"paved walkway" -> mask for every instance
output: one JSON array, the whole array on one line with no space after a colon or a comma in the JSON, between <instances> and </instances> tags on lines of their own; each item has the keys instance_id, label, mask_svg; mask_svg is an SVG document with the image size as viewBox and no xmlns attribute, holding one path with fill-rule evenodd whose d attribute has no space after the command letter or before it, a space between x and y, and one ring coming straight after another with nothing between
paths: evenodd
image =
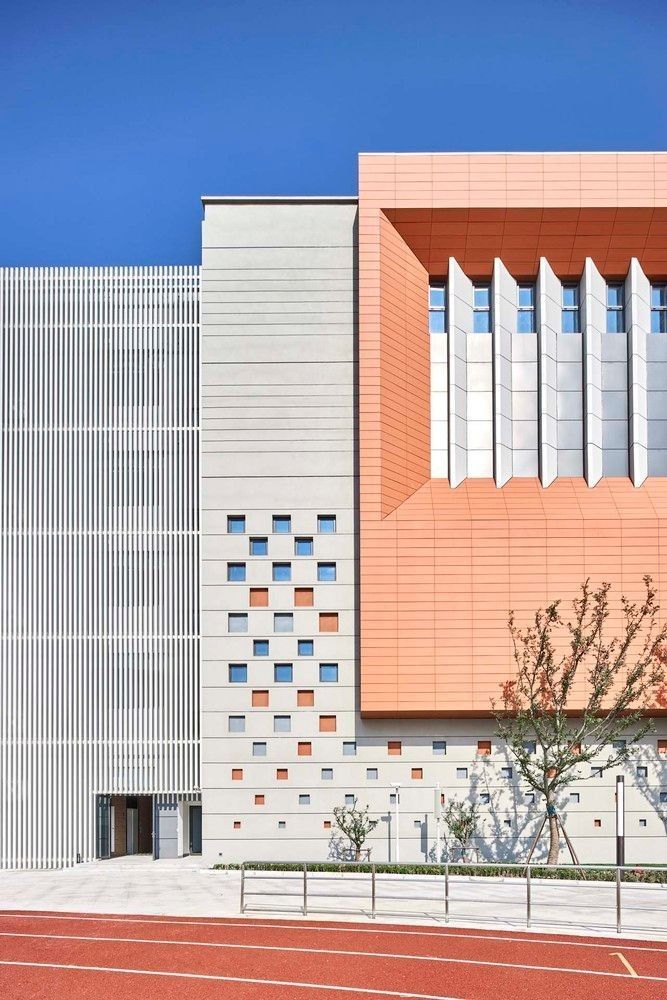
<instances>
[{"instance_id":1,"label":"paved walkway","mask_svg":"<svg viewBox=\"0 0 667 1000\"><path fill-rule=\"evenodd\" d=\"M0 871L0 911L16 910L195 917L239 917L240 873L205 870L197 858L157 861L139 857L86 864L58 871ZM579 883L534 880L532 888L532 929L557 933L615 934L615 886L603 883ZM450 880L450 925L487 927L502 930L525 929L526 889L522 880L456 878ZM376 920L444 925L442 879L395 876L377 878ZM336 920L370 919L370 884L368 876L310 876L309 883L308 916ZM263 874L261 884L254 875L246 881L248 916L286 917L302 920L302 878L299 873ZM622 890L623 933L667 941L667 886L624 886Z\"/></svg>"}]
</instances>

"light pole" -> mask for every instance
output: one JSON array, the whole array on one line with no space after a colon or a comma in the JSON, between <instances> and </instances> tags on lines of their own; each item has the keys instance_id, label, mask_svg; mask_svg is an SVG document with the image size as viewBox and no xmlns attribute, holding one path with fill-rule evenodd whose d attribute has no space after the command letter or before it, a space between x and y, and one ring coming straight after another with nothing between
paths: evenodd
<instances>
[{"instance_id":1,"label":"light pole","mask_svg":"<svg viewBox=\"0 0 667 1000\"><path fill-rule=\"evenodd\" d=\"M399 864L400 858L400 846L399 831L400 809L400 794L401 782L397 783L391 783L394 790L395 818L395 863Z\"/></svg>"},{"instance_id":2,"label":"light pole","mask_svg":"<svg viewBox=\"0 0 667 1000\"><path fill-rule=\"evenodd\" d=\"M620 867L625 865L624 844L625 795L624 792L624 777L618 774L616 777L616 865Z\"/></svg>"},{"instance_id":3,"label":"light pole","mask_svg":"<svg viewBox=\"0 0 667 1000\"><path fill-rule=\"evenodd\" d=\"M440 782L438 782L434 793L434 812L436 820L436 864L440 864L441 860L441 830L442 808L441 789Z\"/></svg>"}]
</instances>

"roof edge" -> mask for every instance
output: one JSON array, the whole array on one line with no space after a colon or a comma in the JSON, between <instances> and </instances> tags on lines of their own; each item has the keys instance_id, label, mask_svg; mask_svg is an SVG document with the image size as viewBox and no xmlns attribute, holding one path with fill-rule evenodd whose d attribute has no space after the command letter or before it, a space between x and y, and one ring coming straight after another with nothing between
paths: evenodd
<instances>
[{"instance_id":1,"label":"roof edge","mask_svg":"<svg viewBox=\"0 0 667 1000\"><path fill-rule=\"evenodd\" d=\"M246 204L261 203L352 203L356 204L359 200L357 195L329 195L303 196L297 195L293 196L237 195L201 195L202 204L248 203Z\"/></svg>"}]
</instances>

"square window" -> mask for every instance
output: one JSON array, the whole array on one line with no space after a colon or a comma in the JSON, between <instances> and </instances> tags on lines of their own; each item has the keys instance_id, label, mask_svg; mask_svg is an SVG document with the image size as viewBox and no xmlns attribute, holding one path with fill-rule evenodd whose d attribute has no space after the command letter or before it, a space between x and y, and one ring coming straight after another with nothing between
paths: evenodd
<instances>
[{"instance_id":1,"label":"square window","mask_svg":"<svg viewBox=\"0 0 667 1000\"><path fill-rule=\"evenodd\" d=\"M479 285L474 287L473 297L474 295L474 308L490 308L490 287L487 285Z\"/></svg>"},{"instance_id":2,"label":"square window","mask_svg":"<svg viewBox=\"0 0 667 1000\"><path fill-rule=\"evenodd\" d=\"M591 778L601 778L603 773L603 767L593 766L591 769Z\"/></svg>"},{"instance_id":3,"label":"square window","mask_svg":"<svg viewBox=\"0 0 667 1000\"><path fill-rule=\"evenodd\" d=\"M332 824L330 820L324 820L323 823L323 828L326 829L331 829Z\"/></svg>"},{"instance_id":4,"label":"square window","mask_svg":"<svg viewBox=\"0 0 667 1000\"><path fill-rule=\"evenodd\" d=\"M657 741L657 751L659 755L667 755L667 739L663 739L659 738Z\"/></svg>"},{"instance_id":5,"label":"square window","mask_svg":"<svg viewBox=\"0 0 667 1000\"><path fill-rule=\"evenodd\" d=\"M257 556L266 556L268 553L268 539L265 537L254 537L250 539L249 547L250 555Z\"/></svg>"},{"instance_id":6,"label":"square window","mask_svg":"<svg viewBox=\"0 0 667 1000\"><path fill-rule=\"evenodd\" d=\"M467 767L456 767L456 775L457 779L467 779L468 775L468 771Z\"/></svg>"},{"instance_id":7,"label":"square window","mask_svg":"<svg viewBox=\"0 0 667 1000\"><path fill-rule=\"evenodd\" d=\"M595 817L594 822L594 827L597 828L601 828L602 824L601 819Z\"/></svg>"},{"instance_id":8,"label":"square window","mask_svg":"<svg viewBox=\"0 0 667 1000\"><path fill-rule=\"evenodd\" d=\"M314 595L313 588L309 587L296 587L294 590L294 605L297 607L312 607L314 603Z\"/></svg>"},{"instance_id":9,"label":"square window","mask_svg":"<svg viewBox=\"0 0 667 1000\"><path fill-rule=\"evenodd\" d=\"M291 532L291 517L288 515L274 515L272 521L272 527L273 533L278 533L287 534Z\"/></svg>"},{"instance_id":10,"label":"square window","mask_svg":"<svg viewBox=\"0 0 667 1000\"><path fill-rule=\"evenodd\" d=\"M276 780L288 780L288 768L277 768L276 773Z\"/></svg>"},{"instance_id":11,"label":"square window","mask_svg":"<svg viewBox=\"0 0 667 1000\"><path fill-rule=\"evenodd\" d=\"M252 690L251 703L253 707L269 707L269 693L268 689L263 689L261 690Z\"/></svg>"},{"instance_id":12,"label":"square window","mask_svg":"<svg viewBox=\"0 0 667 1000\"><path fill-rule=\"evenodd\" d=\"M415 780L419 780L423 778L423 768L419 767L413 767L411 770L411 778Z\"/></svg>"},{"instance_id":13,"label":"square window","mask_svg":"<svg viewBox=\"0 0 667 1000\"><path fill-rule=\"evenodd\" d=\"M637 777L642 778L648 778L648 768L645 766L637 766L636 773Z\"/></svg>"},{"instance_id":14,"label":"square window","mask_svg":"<svg viewBox=\"0 0 667 1000\"><path fill-rule=\"evenodd\" d=\"M389 800L391 805L395 804L397 800L396 794L397 793L394 792L390 793Z\"/></svg>"},{"instance_id":15,"label":"square window","mask_svg":"<svg viewBox=\"0 0 667 1000\"><path fill-rule=\"evenodd\" d=\"M338 682L338 663L321 663L319 666L319 680L323 683L334 683Z\"/></svg>"},{"instance_id":16,"label":"square window","mask_svg":"<svg viewBox=\"0 0 667 1000\"><path fill-rule=\"evenodd\" d=\"M243 768L233 768L231 774L232 780L234 781L243 780Z\"/></svg>"},{"instance_id":17,"label":"square window","mask_svg":"<svg viewBox=\"0 0 667 1000\"><path fill-rule=\"evenodd\" d=\"M445 321L446 319L444 310L429 310L429 333L440 334L445 333Z\"/></svg>"},{"instance_id":18,"label":"square window","mask_svg":"<svg viewBox=\"0 0 667 1000\"><path fill-rule=\"evenodd\" d=\"M521 308L534 308L535 302L535 289L534 285L518 285L518 306Z\"/></svg>"},{"instance_id":19,"label":"square window","mask_svg":"<svg viewBox=\"0 0 667 1000\"><path fill-rule=\"evenodd\" d=\"M344 741L342 749L343 756L356 756L357 750L357 746L356 741Z\"/></svg>"},{"instance_id":20,"label":"square window","mask_svg":"<svg viewBox=\"0 0 667 1000\"><path fill-rule=\"evenodd\" d=\"M627 744L626 739L618 739L613 741L612 746L614 750L622 750L626 748Z\"/></svg>"},{"instance_id":21,"label":"square window","mask_svg":"<svg viewBox=\"0 0 667 1000\"><path fill-rule=\"evenodd\" d=\"M310 805L310 794L299 794L298 801L300 806L306 805Z\"/></svg>"},{"instance_id":22,"label":"square window","mask_svg":"<svg viewBox=\"0 0 667 1000\"><path fill-rule=\"evenodd\" d=\"M245 582L246 578L246 563L227 563L227 578L228 582Z\"/></svg>"},{"instance_id":23,"label":"square window","mask_svg":"<svg viewBox=\"0 0 667 1000\"><path fill-rule=\"evenodd\" d=\"M510 766L505 766L501 768L501 776L507 779L511 779L513 776L513 768Z\"/></svg>"},{"instance_id":24,"label":"square window","mask_svg":"<svg viewBox=\"0 0 667 1000\"><path fill-rule=\"evenodd\" d=\"M523 749L526 753L531 754L536 753L537 746L536 741L532 740L523 742Z\"/></svg>"},{"instance_id":25,"label":"square window","mask_svg":"<svg viewBox=\"0 0 667 1000\"><path fill-rule=\"evenodd\" d=\"M446 755L447 749L447 745L445 740L434 740L432 743L432 747L433 755L440 756Z\"/></svg>"},{"instance_id":26,"label":"square window","mask_svg":"<svg viewBox=\"0 0 667 1000\"><path fill-rule=\"evenodd\" d=\"M247 683L247 664L230 664L228 674L230 683Z\"/></svg>"},{"instance_id":27,"label":"square window","mask_svg":"<svg viewBox=\"0 0 667 1000\"><path fill-rule=\"evenodd\" d=\"M272 568L272 580L275 582L287 582L291 581L291 563L278 563L274 562Z\"/></svg>"},{"instance_id":28,"label":"square window","mask_svg":"<svg viewBox=\"0 0 667 1000\"><path fill-rule=\"evenodd\" d=\"M366 768L366 776L367 780L378 780L378 768Z\"/></svg>"},{"instance_id":29,"label":"square window","mask_svg":"<svg viewBox=\"0 0 667 1000\"><path fill-rule=\"evenodd\" d=\"M297 743L297 752L298 756L312 756L312 743L308 741L302 741Z\"/></svg>"},{"instance_id":30,"label":"square window","mask_svg":"<svg viewBox=\"0 0 667 1000\"><path fill-rule=\"evenodd\" d=\"M279 633L289 633L293 632L293 614L291 613L279 612L274 614L274 632Z\"/></svg>"},{"instance_id":31,"label":"square window","mask_svg":"<svg viewBox=\"0 0 667 1000\"><path fill-rule=\"evenodd\" d=\"M578 804L580 801L580 793L575 792L571 792L570 794L569 792L569 801L573 804Z\"/></svg>"},{"instance_id":32,"label":"square window","mask_svg":"<svg viewBox=\"0 0 667 1000\"><path fill-rule=\"evenodd\" d=\"M291 732L291 717L288 715L276 715L274 718L274 733L287 733Z\"/></svg>"},{"instance_id":33,"label":"square window","mask_svg":"<svg viewBox=\"0 0 667 1000\"><path fill-rule=\"evenodd\" d=\"M266 742L253 742L252 747L252 757L267 757L267 746Z\"/></svg>"},{"instance_id":34,"label":"square window","mask_svg":"<svg viewBox=\"0 0 667 1000\"><path fill-rule=\"evenodd\" d=\"M667 791L661 790L659 794L659 800L661 804L666 804L667 802Z\"/></svg>"},{"instance_id":35,"label":"square window","mask_svg":"<svg viewBox=\"0 0 667 1000\"><path fill-rule=\"evenodd\" d=\"M298 655L303 657L308 656L314 656L314 641L309 639L299 639L297 646Z\"/></svg>"},{"instance_id":36,"label":"square window","mask_svg":"<svg viewBox=\"0 0 667 1000\"><path fill-rule=\"evenodd\" d=\"M269 640L265 639L257 639L253 641L253 656L260 656L264 657L269 655Z\"/></svg>"},{"instance_id":37,"label":"square window","mask_svg":"<svg viewBox=\"0 0 667 1000\"><path fill-rule=\"evenodd\" d=\"M279 683L292 683L293 679L293 665L290 663L276 663L274 666L274 682Z\"/></svg>"},{"instance_id":38,"label":"square window","mask_svg":"<svg viewBox=\"0 0 667 1000\"><path fill-rule=\"evenodd\" d=\"M317 578L318 582L336 582L336 563L324 563L322 562L317 564Z\"/></svg>"},{"instance_id":39,"label":"square window","mask_svg":"<svg viewBox=\"0 0 667 1000\"><path fill-rule=\"evenodd\" d=\"M504 821L503 822L506 827L511 827L512 823L511 819L504 819Z\"/></svg>"},{"instance_id":40,"label":"square window","mask_svg":"<svg viewBox=\"0 0 667 1000\"><path fill-rule=\"evenodd\" d=\"M297 537L295 540L295 555L300 556L313 556L313 539L310 537Z\"/></svg>"},{"instance_id":41,"label":"square window","mask_svg":"<svg viewBox=\"0 0 667 1000\"><path fill-rule=\"evenodd\" d=\"M354 806L355 800L355 795L347 793L344 797L344 804L347 806Z\"/></svg>"},{"instance_id":42,"label":"square window","mask_svg":"<svg viewBox=\"0 0 667 1000\"><path fill-rule=\"evenodd\" d=\"M329 781L333 780L333 768L321 768L321 780Z\"/></svg>"},{"instance_id":43,"label":"square window","mask_svg":"<svg viewBox=\"0 0 667 1000\"><path fill-rule=\"evenodd\" d=\"M319 533L336 533L336 515L318 515L317 522L317 528Z\"/></svg>"},{"instance_id":44,"label":"square window","mask_svg":"<svg viewBox=\"0 0 667 1000\"><path fill-rule=\"evenodd\" d=\"M228 615L228 629L229 633L247 633L248 629L248 617L247 613L230 612Z\"/></svg>"},{"instance_id":45,"label":"square window","mask_svg":"<svg viewBox=\"0 0 667 1000\"><path fill-rule=\"evenodd\" d=\"M314 690L299 690L297 694L297 705L300 707L314 707Z\"/></svg>"},{"instance_id":46,"label":"square window","mask_svg":"<svg viewBox=\"0 0 667 1000\"><path fill-rule=\"evenodd\" d=\"M269 603L269 593L268 588L258 587L252 587L249 592L249 601L250 607L268 607Z\"/></svg>"},{"instance_id":47,"label":"square window","mask_svg":"<svg viewBox=\"0 0 667 1000\"><path fill-rule=\"evenodd\" d=\"M236 820L234 821L233 822L233 827L236 831L237 830L241 829L241 821L237 820Z\"/></svg>"},{"instance_id":48,"label":"square window","mask_svg":"<svg viewBox=\"0 0 667 1000\"><path fill-rule=\"evenodd\" d=\"M526 804L535 804L535 793L531 791L526 792L524 797Z\"/></svg>"},{"instance_id":49,"label":"square window","mask_svg":"<svg viewBox=\"0 0 667 1000\"><path fill-rule=\"evenodd\" d=\"M265 805L265 795L260 793L254 795L254 803L256 806L261 805Z\"/></svg>"},{"instance_id":50,"label":"square window","mask_svg":"<svg viewBox=\"0 0 667 1000\"><path fill-rule=\"evenodd\" d=\"M480 801L480 803L485 804L489 804L490 802L490 793L482 792L479 797Z\"/></svg>"},{"instance_id":51,"label":"square window","mask_svg":"<svg viewBox=\"0 0 667 1000\"><path fill-rule=\"evenodd\" d=\"M336 715L321 715L319 718L319 732L336 732Z\"/></svg>"},{"instance_id":52,"label":"square window","mask_svg":"<svg viewBox=\"0 0 667 1000\"><path fill-rule=\"evenodd\" d=\"M413 821L413 826L418 829L421 829L422 824L422 820L417 819Z\"/></svg>"},{"instance_id":53,"label":"square window","mask_svg":"<svg viewBox=\"0 0 667 1000\"><path fill-rule=\"evenodd\" d=\"M391 740L387 742L387 751L388 755L402 755L402 742L397 740Z\"/></svg>"},{"instance_id":54,"label":"square window","mask_svg":"<svg viewBox=\"0 0 667 1000\"><path fill-rule=\"evenodd\" d=\"M477 749L478 755L483 756L487 756L491 754L491 740L478 740Z\"/></svg>"},{"instance_id":55,"label":"square window","mask_svg":"<svg viewBox=\"0 0 667 1000\"><path fill-rule=\"evenodd\" d=\"M322 633L337 633L339 630L339 615L335 612L321 612L319 615L319 631Z\"/></svg>"},{"instance_id":56,"label":"square window","mask_svg":"<svg viewBox=\"0 0 667 1000\"><path fill-rule=\"evenodd\" d=\"M445 290L444 286L430 286L429 291L429 308L445 308Z\"/></svg>"},{"instance_id":57,"label":"square window","mask_svg":"<svg viewBox=\"0 0 667 1000\"><path fill-rule=\"evenodd\" d=\"M279 820L277 826L278 824L278 829L285 829L286 827L286 821L282 820Z\"/></svg>"},{"instance_id":58,"label":"square window","mask_svg":"<svg viewBox=\"0 0 667 1000\"><path fill-rule=\"evenodd\" d=\"M228 515L227 520L227 529L228 533L239 534L245 533L245 516L241 515Z\"/></svg>"},{"instance_id":59,"label":"square window","mask_svg":"<svg viewBox=\"0 0 667 1000\"><path fill-rule=\"evenodd\" d=\"M647 826L647 822L645 818L640 818L639 821L639 826L643 828Z\"/></svg>"},{"instance_id":60,"label":"square window","mask_svg":"<svg viewBox=\"0 0 667 1000\"><path fill-rule=\"evenodd\" d=\"M245 716L241 715L239 716L229 716L228 721L228 732L245 732Z\"/></svg>"}]
</instances>

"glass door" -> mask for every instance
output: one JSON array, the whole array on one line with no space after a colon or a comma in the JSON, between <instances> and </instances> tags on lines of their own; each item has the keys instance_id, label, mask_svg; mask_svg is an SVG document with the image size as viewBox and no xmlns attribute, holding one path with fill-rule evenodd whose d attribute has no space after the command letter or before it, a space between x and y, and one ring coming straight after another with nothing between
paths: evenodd
<instances>
[{"instance_id":1,"label":"glass door","mask_svg":"<svg viewBox=\"0 0 667 1000\"><path fill-rule=\"evenodd\" d=\"M111 795L97 795L96 800L96 857L100 859L109 859L111 854L111 828L110 824L111 802Z\"/></svg>"}]
</instances>

